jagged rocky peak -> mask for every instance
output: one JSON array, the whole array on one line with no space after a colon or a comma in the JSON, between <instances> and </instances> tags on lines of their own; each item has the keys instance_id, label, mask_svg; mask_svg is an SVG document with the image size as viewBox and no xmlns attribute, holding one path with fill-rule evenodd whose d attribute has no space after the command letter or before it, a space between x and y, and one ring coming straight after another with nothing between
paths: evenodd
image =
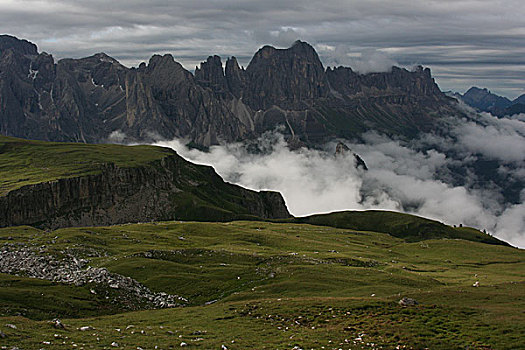
<instances>
[{"instance_id":1,"label":"jagged rocky peak","mask_svg":"<svg viewBox=\"0 0 525 350\"><path fill-rule=\"evenodd\" d=\"M353 154L355 161L355 166L356 168L360 168L366 171L369 169L366 165L366 164L362 158L357 154L352 151L346 144L340 141L336 146L336 150L334 156L337 158L345 157L348 154Z\"/></svg>"},{"instance_id":2,"label":"jagged rocky peak","mask_svg":"<svg viewBox=\"0 0 525 350\"><path fill-rule=\"evenodd\" d=\"M180 63L176 61L171 54L162 55L154 55L150 58L149 63L145 70L150 76L155 84L155 85L172 86L186 81L193 81L193 75L185 69Z\"/></svg>"},{"instance_id":3,"label":"jagged rocky peak","mask_svg":"<svg viewBox=\"0 0 525 350\"><path fill-rule=\"evenodd\" d=\"M282 124L290 133L290 142L294 144L323 144L337 137L350 138L372 128L384 133L413 137L419 131L430 130L438 119L434 115L457 114L457 110L435 84L428 69L419 68L413 71L397 68L381 73L359 74L346 67L325 70L314 48L305 42L299 41L286 50L265 46L256 53L246 69L242 68L234 57L229 58L224 67L219 56L211 56L197 68L195 75L188 71L170 55L155 55L137 68L129 69L102 52L83 59L63 59L55 63L50 55L37 53L36 45L8 36L0 36L0 133L19 137L59 141L102 142L115 130L120 130L136 141L150 140L149 134L160 134L163 138L185 137L202 146L216 144L219 139L229 142L255 137Z\"/></svg>"},{"instance_id":4,"label":"jagged rocky peak","mask_svg":"<svg viewBox=\"0 0 525 350\"><path fill-rule=\"evenodd\" d=\"M0 35L0 54L5 50L11 49L16 51L24 55L38 55L37 46L34 44L26 40L22 40L10 35Z\"/></svg>"},{"instance_id":5,"label":"jagged rocky peak","mask_svg":"<svg viewBox=\"0 0 525 350\"><path fill-rule=\"evenodd\" d=\"M225 76L229 90L235 97L240 98L245 85L245 70L242 68L240 68L236 57L233 56L226 61L225 70Z\"/></svg>"},{"instance_id":6,"label":"jagged rocky peak","mask_svg":"<svg viewBox=\"0 0 525 350\"><path fill-rule=\"evenodd\" d=\"M269 46L262 47L253 57L246 70L248 88L244 95L253 109L267 109L274 105L287 109L305 109L311 101L317 98L326 96L329 90L323 66L314 48L305 42L297 41L293 46L287 49L279 49Z\"/></svg>"},{"instance_id":7,"label":"jagged rocky peak","mask_svg":"<svg viewBox=\"0 0 525 350\"><path fill-rule=\"evenodd\" d=\"M216 92L225 92L227 89L227 84L223 69L222 62L220 57L216 55L212 56L209 56L206 61L200 64L200 68L196 66L195 73L195 80L202 86L210 88Z\"/></svg>"}]
</instances>

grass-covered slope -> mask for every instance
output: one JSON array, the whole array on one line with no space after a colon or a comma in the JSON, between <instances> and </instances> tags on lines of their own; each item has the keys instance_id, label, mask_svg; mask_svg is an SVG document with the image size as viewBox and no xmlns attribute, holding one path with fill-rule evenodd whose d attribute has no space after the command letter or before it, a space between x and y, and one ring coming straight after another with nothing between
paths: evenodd
<instances>
[{"instance_id":1,"label":"grass-covered slope","mask_svg":"<svg viewBox=\"0 0 525 350\"><path fill-rule=\"evenodd\" d=\"M28 225L59 227L113 224L119 223L175 219L214 221L244 219L288 217L288 211L280 194L273 192L255 192L224 182L211 167L192 164L179 156L171 149L152 146L125 146L119 145L60 143L32 141L0 136L0 226Z\"/></svg>"},{"instance_id":2,"label":"grass-covered slope","mask_svg":"<svg viewBox=\"0 0 525 350\"><path fill-rule=\"evenodd\" d=\"M182 341L194 348L220 349L223 344L230 349L323 349L393 349L397 346L415 349L521 349L525 344L522 335L525 331L525 251L513 248L458 239L445 239L411 242L383 233L300 224L239 221L227 223L164 222L89 228L66 228L53 231L43 231L28 227L0 228L0 244L15 249L21 246L58 257L68 254L87 259L90 266L107 268L112 272L131 277L154 291L180 295L188 299L188 307L113 314L126 311L122 306L90 292L92 285L74 286L0 274L0 330L7 335L0 343L25 349L111 348L112 341L127 349L179 348ZM416 299L420 305L402 308L397 302L404 296ZM65 330L56 329L47 321L58 316L66 326ZM78 330L84 326L93 326L89 331ZM17 330L4 326L8 323L16 325Z\"/></svg>"},{"instance_id":3,"label":"grass-covered slope","mask_svg":"<svg viewBox=\"0 0 525 350\"><path fill-rule=\"evenodd\" d=\"M346 211L314 215L306 217L294 218L286 221L290 222L303 223L364 231L370 231L387 233L395 237L402 238L409 242L416 242L421 240L447 238L456 239L461 239L491 244L508 245L507 243L487 234L475 229L467 227L452 227L436 221L408 214L388 211L370 210L368 211Z\"/></svg>"},{"instance_id":4,"label":"grass-covered slope","mask_svg":"<svg viewBox=\"0 0 525 350\"><path fill-rule=\"evenodd\" d=\"M170 155L171 151L165 148L144 145L130 146L98 144L64 143L27 140L0 135L0 195L4 195L8 192L27 185L66 178L90 175L100 173L102 165L112 163L119 167L133 167L142 166Z\"/></svg>"}]
</instances>

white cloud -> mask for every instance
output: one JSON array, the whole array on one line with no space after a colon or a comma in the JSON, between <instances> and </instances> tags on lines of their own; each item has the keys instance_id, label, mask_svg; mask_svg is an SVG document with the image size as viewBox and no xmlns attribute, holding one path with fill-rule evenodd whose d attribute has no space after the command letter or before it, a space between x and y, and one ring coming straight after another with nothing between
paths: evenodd
<instances>
[{"instance_id":1,"label":"white cloud","mask_svg":"<svg viewBox=\"0 0 525 350\"><path fill-rule=\"evenodd\" d=\"M478 116L477 122L471 121L467 121L456 128L454 133L459 143L456 147L466 149L473 153L478 153L483 155L490 159L498 160L505 162L519 163L521 164L525 162L525 142L523 142L525 135L525 122L517 118L496 118L487 113L483 113Z\"/></svg>"},{"instance_id":2,"label":"white cloud","mask_svg":"<svg viewBox=\"0 0 525 350\"><path fill-rule=\"evenodd\" d=\"M441 138L435 135L426 135L419 141L408 144L371 132L364 135L365 143L345 143L363 158L370 170L355 169L355 158L349 153L344 159L334 158L335 143L328 144L325 151L309 150L289 151L281 135L267 134L258 141L266 152L251 155L241 144L234 144L212 147L208 153L187 149L182 141L161 142L157 144L171 147L184 157L198 163L212 165L225 180L256 190L269 189L281 192L292 214L299 216L341 210L386 209L403 211L435 219L453 225L467 225L486 230L515 245L525 247L525 191L521 194L520 203L509 203L505 202L498 186L491 182L478 181L478 174L470 166L477 158L476 154L504 162L496 171L508 181L516 180L523 182L525 166L515 153L505 153L496 144L511 135L514 147L521 150L525 143L525 138L522 134L522 122L517 119L509 120L490 117L484 124L461 120L449 125L451 134L460 138L461 142L454 142L449 138ZM482 147L476 142L468 143L474 135L491 142L492 146ZM454 167L466 169L465 176L458 181Z\"/></svg>"}]
</instances>

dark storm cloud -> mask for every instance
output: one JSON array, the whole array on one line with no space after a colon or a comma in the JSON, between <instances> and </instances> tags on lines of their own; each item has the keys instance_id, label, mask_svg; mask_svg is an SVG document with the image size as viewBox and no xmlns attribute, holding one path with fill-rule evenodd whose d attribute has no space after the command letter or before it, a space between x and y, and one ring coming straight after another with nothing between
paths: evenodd
<instances>
[{"instance_id":1,"label":"dark storm cloud","mask_svg":"<svg viewBox=\"0 0 525 350\"><path fill-rule=\"evenodd\" d=\"M412 2L407 0L383 1L313 0L299 1L288 0L246 1L155 0L151 1L121 0L106 1L46 0L5 0L0 3L0 31L29 39L39 45L40 49L53 53L57 58L86 56L103 50L128 65L135 65L148 59L154 53L171 53L190 70L210 54L237 55L241 64L246 65L254 52L264 43L285 47L298 38L314 44L325 64L352 64L363 71L383 69L391 63L405 65L422 64L432 67L442 89L464 89L472 85L481 85L514 97L524 92L521 82L525 79L525 25L523 21L525 10L520 0L486 1L479 0L433 1Z\"/></svg>"}]
</instances>

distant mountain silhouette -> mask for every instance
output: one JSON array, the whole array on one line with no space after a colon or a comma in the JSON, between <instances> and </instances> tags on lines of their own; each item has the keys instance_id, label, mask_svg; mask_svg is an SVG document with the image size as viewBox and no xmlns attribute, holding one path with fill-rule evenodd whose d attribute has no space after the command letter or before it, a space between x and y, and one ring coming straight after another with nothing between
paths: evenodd
<instances>
[{"instance_id":1,"label":"distant mountain silhouette","mask_svg":"<svg viewBox=\"0 0 525 350\"><path fill-rule=\"evenodd\" d=\"M525 94L512 101L505 97L500 96L491 92L485 88L471 87L464 95L458 94L458 97L462 99L465 103L479 111L488 112L496 116L515 115L513 114L525 113Z\"/></svg>"}]
</instances>

